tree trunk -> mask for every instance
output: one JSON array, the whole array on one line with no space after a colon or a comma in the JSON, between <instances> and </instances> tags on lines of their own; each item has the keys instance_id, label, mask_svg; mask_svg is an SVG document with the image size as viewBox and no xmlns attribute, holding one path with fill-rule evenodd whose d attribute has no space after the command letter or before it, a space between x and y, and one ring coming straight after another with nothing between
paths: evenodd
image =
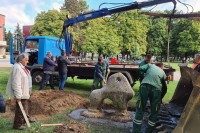
<instances>
[{"instance_id":1,"label":"tree trunk","mask_svg":"<svg viewBox=\"0 0 200 133\"><path fill-rule=\"evenodd\" d=\"M91 59L92 61L94 57L94 53L92 53Z\"/></svg>"}]
</instances>

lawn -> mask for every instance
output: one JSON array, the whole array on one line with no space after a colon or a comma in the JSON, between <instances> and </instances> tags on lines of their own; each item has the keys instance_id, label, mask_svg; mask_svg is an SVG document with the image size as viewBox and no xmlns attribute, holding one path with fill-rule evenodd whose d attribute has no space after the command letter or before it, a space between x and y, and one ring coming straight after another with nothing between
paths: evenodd
<instances>
[{"instance_id":1,"label":"lawn","mask_svg":"<svg viewBox=\"0 0 200 133\"><path fill-rule=\"evenodd\" d=\"M170 66L176 70L176 71L180 71L180 67L179 66L180 62L170 62ZM188 65L188 67L191 67L193 64L191 61ZM168 63L166 62L163 63L168 66Z\"/></svg>"},{"instance_id":2,"label":"lawn","mask_svg":"<svg viewBox=\"0 0 200 133\"><path fill-rule=\"evenodd\" d=\"M47 121L39 121L33 124L31 128L24 131L22 132L38 132L49 133L53 132L53 127L41 127L40 124L43 123L63 123L65 124L73 122L74 120L68 117L68 113L74 109L72 107L71 109L67 109L62 113L56 115L49 120ZM73 91L73 92L82 96L86 98L88 98L89 95L91 90L92 80L84 80L68 78L67 83L65 87L65 91ZM90 129L88 130L92 133L97 133L95 132L102 133L108 133L112 132L117 133L123 133L128 132L128 129L124 129L98 124L91 124L81 123ZM6 95L6 90L5 90L8 78L10 72L10 68L0 68L0 91L3 95L5 99L9 99ZM12 120L3 118L2 117L0 113L0 127L1 131L0 132L7 133L19 133L23 131L16 132L18 131L12 129ZM166 103L170 100L173 94L178 81L173 81L168 84L168 92L165 97L163 101ZM137 95L138 90L139 86L138 80L133 88ZM129 103L130 106L134 106L136 101L136 95ZM37 91L39 87L36 85L34 85L33 88L34 91ZM58 84L57 82L56 85Z\"/></svg>"}]
</instances>

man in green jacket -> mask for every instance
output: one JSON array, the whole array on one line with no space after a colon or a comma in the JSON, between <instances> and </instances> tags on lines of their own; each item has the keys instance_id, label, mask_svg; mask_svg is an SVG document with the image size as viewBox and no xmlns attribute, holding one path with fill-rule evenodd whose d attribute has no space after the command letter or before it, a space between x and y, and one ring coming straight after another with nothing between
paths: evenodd
<instances>
[{"instance_id":1,"label":"man in green jacket","mask_svg":"<svg viewBox=\"0 0 200 133\"><path fill-rule=\"evenodd\" d=\"M151 54L147 54L145 57L145 58L139 65L140 68L142 66L148 64L151 62L152 55ZM140 71L140 83L141 83L145 75L145 72Z\"/></svg>"},{"instance_id":2,"label":"man in green jacket","mask_svg":"<svg viewBox=\"0 0 200 133\"><path fill-rule=\"evenodd\" d=\"M98 58L98 61L95 66L94 78L93 83L93 90L98 88L98 84L100 84L100 88L104 87L103 86L103 81L105 85L106 83L106 78L105 80L106 72L111 70L109 70L109 65L107 61L102 59L104 58L101 56Z\"/></svg>"},{"instance_id":3,"label":"man in green jacket","mask_svg":"<svg viewBox=\"0 0 200 133\"><path fill-rule=\"evenodd\" d=\"M148 126L145 132L147 133L151 133L153 131L157 117L161 101L162 83L162 81L166 79L166 77L165 72L161 69L163 69L163 65L162 63L158 63L157 66L152 64L148 64L144 65L139 68L141 71L145 73L145 76L141 83L139 90L139 92L136 104L136 113L135 117L133 121L133 133L140 133L142 124L143 116L148 98L149 98L151 106L151 115L149 116L148 125Z\"/></svg>"}]
</instances>

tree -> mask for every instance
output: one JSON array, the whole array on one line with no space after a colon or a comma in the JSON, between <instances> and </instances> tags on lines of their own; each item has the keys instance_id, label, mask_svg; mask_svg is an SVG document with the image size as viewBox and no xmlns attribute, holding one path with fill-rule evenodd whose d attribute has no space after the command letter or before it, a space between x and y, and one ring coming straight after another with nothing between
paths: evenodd
<instances>
[{"instance_id":1,"label":"tree","mask_svg":"<svg viewBox=\"0 0 200 133\"><path fill-rule=\"evenodd\" d=\"M10 30L7 32L6 33L6 29L4 30L5 40L7 44L6 51L9 51L10 49L10 39L12 36L12 34Z\"/></svg>"},{"instance_id":2,"label":"tree","mask_svg":"<svg viewBox=\"0 0 200 133\"><path fill-rule=\"evenodd\" d=\"M149 29L147 35L147 39L148 43L147 48L147 53L153 53L155 55L161 55L161 60L164 55L167 55L166 50L167 52L167 45L168 35L167 31L168 31L167 23L167 19L161 18L157 19L151 19L150 22Z\"/></svg>"},{"instance_id":3,"label":"tree","mask_svg":"<svg viewBox=\"0 0 200 133\"><path fill-rule=\"evenodd\" d=\"M148 20L147 16L139 14L138 11L139 10L131 10L133 11L128 11L123 13L120 15L119 16L116 21L117 21L118 25L118 35L122 37L122 39L119 46L121 50L121 52L123 56L126 54L132 54L136 58L142 54L145 54L146 51L147 41L146 42L148 27Z\"/></svg>"},{"instance_id":4,"label":"tree","mask_svg":"<svg viewBox=\"0 0 200 133\"><path fill-rule=\"evenodd\" d=\"M16 51L21 51L21 46L23 43L23 36L22 31L18 23L17 22L16 31L15 29L14 35L17 39L16 38L16 43L18 50Z\"/></svg>"},{"instance_id":5,"label":"tree","mask_svg":"<svg viewBox=\"0 0 200 133\"><path fill-rule=\"evenodd\" d=\"M17 23L16 29L14 33L17 37L19 39L22 41L23 41L23 37L22 30L20 27L19 23Z\"/></svg>"},{"instance_id":6,"label":"tree","mask_svg":"<svg viewBox=\"0 0 200 133\"><path fill-rule=\"evenodd\" d=\"M79 16L78 15L88 10L88 6L85 0L65 0L65 1L62 7L61 6L61 10L65 10L69 12L68 13L72 16L71 17Z\"/></svg>"},{"instance_id":7,"label":"tree","mask_svg":"<svg viewBox=\"0 0 200 133\"><path fill-rule=\"evenodd\" d=\"M35 21L35 23L31 29L31 33L32 35L36 35L51 36L60 37L62 31L63 23L65 19L66 12L64 11L58 12L60 11L54 10L50 10L47 12L42 12L37 15Z\"/></svg>"},{"instance_id":8,"label":"tree","mask_svg":"<svg viewBox=\"0 0 200 133\"><path fill-rule=\"evenodd\" d=\"M192 56L196 53L200 52L200 45L199 47L200 41L200 36L199 38L200 32L200 23L197 21L188 20L184 19L178 19L180 20L176 20L174 23L172 35L172 47L174 55L178 56L185 57L186 60L188 56Z\"/></svg>"},{"instance_id":9,"label":"tree","mask_svg":"<svg viewBox=\"0 0 200 133\"><path fill-rule=\"evenodd\" d=\"M117 35L118 30L117 29L116 27L113 27L112 21L106 23L103 19L99 18L100 19L95 19L88 22L89 24L84 31L85 40L83 43L82 49L84 52L88 52L101 54L106 55L116 55L120 53L119 43L121 38Z\"/></svg>"}]
</instances>

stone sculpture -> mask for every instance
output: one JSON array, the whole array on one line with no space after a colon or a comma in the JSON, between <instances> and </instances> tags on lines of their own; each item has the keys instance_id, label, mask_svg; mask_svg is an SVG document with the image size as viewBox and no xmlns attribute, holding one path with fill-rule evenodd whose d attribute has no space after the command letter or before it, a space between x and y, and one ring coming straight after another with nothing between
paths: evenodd
<instances>
[{"instance_id":1,"label":"stone sculpture","mask_svg":"<svg viewBox=\"0 0 200 133\"><path fill-rule=\"evenodd\" d=\"M127 111L127 104L129 100L131 100L134 95L135 94L126 77L121 73L116 73L109 77L107 84L102 88L100 89L93 90L90 95L90 110L100 109L101 106L104 100L105 99L107 98L111 100L116 111L122 113Z\"/></svg>"}]
</instances>

